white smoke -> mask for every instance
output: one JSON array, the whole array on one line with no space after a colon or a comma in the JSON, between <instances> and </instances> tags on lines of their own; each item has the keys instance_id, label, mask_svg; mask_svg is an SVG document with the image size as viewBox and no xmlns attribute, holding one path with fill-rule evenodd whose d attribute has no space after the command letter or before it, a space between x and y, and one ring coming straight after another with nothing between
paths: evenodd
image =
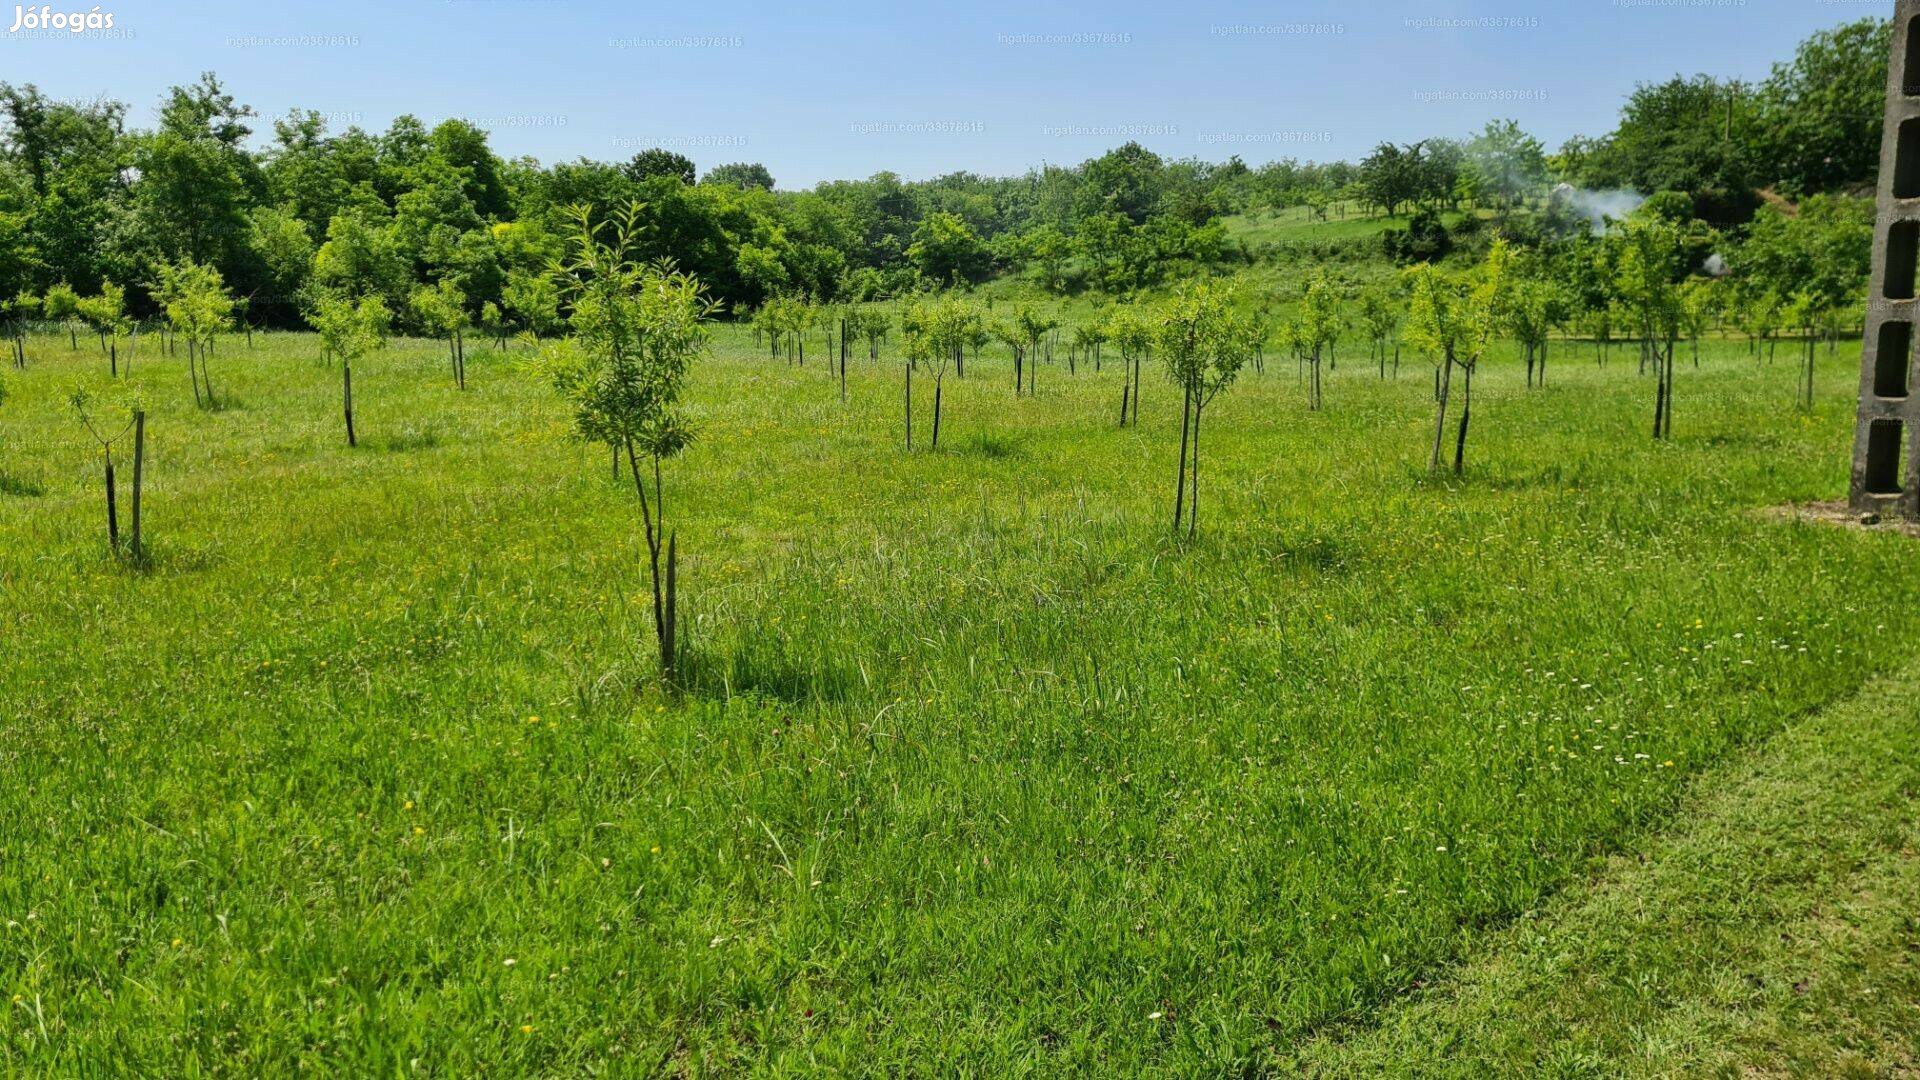
<instances>
[{"instance_id":1,"label":"white smoke","mask_svg":"<svg viewBox=\"0 0 1920 1080\"><path fill-rule=\"evenodd\" d=\"M1595 234L1604 231L1609 222L1622 220L1646 201L1644 196L1630 190L1588 191L1563 183L1553 190L1551 197L1555 204L1562 205L1587 221Z\"/></svg>"}]
</instances>

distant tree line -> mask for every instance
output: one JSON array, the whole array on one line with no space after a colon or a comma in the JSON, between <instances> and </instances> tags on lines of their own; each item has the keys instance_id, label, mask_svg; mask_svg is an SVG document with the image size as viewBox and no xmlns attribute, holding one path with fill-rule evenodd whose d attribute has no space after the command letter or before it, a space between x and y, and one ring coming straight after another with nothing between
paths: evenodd
<instances>
[{"instance_id":1,"label":"distant tree line","mask_svg":"<svg viewBox=\"0 0 1920 1080\"><path fill-rule=\"evenodd\" d=\"M961 172L913 183L889 172L784 192L760 163L720 163L705 171L671 149L646 149L623 162L502 159L478 126L453 118L431 127L402 115L385 132L331 131L321 114L302 110L268 120L235 99L212 73L164 94L152 129L130 128L124 102L54 100L32 85L0 84L0 297L100 296L122 288L129 318L160 314L160 268L190 263L217 271L247 325L304 326L322 299L378 297L406 331L446 336L448 327L480 326L493 338L554 332L563 313L545 272L572 231L565 208L642 206L631 255L642 262L667 257L701 281L723 311L743 311L782 295L843 302L891 298L1020 272L1049 292L1091 290L1120 295L1178 280L1199 268L1261 257L1222 228L1225 215L1295 209L1313 218L1360 212L1408 220L1385 237L1387 253L1406 263L1446 258L1457 246L1451 228L1477 228L1473 208L1497 214L1499 235L1522 244L1586 227L1542 197L1551 183L1677 195L1693 216L1720 227L1744 225L1770 193L1789 199L1870 187L1876 165L1889 24L1869 17L1813 36L1757 86L1694 75L1636 88L1612 133L1572 140L1553 154L1512 121L1495 120L1469 138L1381 144L1360 163L1169 159L1131 142L1085 162L996 178Z\"/></svg>"}]
</instances>

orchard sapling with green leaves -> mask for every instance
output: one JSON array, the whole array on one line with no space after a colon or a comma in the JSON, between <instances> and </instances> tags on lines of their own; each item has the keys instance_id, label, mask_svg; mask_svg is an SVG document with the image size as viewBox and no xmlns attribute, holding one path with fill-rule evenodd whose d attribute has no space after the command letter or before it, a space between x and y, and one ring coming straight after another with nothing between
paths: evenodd
<instances>
[{"instance_id":1,"label":"orchard sapling with green leaves","mask_svg":"<svg viewBox=\"0 0 1920 1080\"><path fill-rule=\"evenodd\" d=\"M1462 403L1455 442L1453 470L1457 476L1464 470L1464 454L1471 416L1472 375L1493 340L1497 324L1497 294L1505 287L1502 279L1511 258L1504 241L1496 241L1487 265L1472 273L1457 273L1426 264L1409 269L1411 296L1404 332L1408 344L1433 356L1439 367L1435 425L1428 470L1438 471L1452 391L1452 372L1457 366L1463 373Z\"/></svg>"},{"instance_id":2,"label":"orchard sapling with green leaves","mask_svg":"<svg viewBox=\"0 0 1920 1080\"><path fill-rule=\"evenodd\" d=\"M220 406L207 366L213 343L219 332L230 327L234 301L226 290L223 278L217 268L188 259L176 264L160 264L151 291L163 308L177 336L185 336L189 349L189 369L198 406L216 411Z\"/></svg>"},{"instance_id":3,"label":"orchard sapling with green leaves","mask_svg":"<svg viewBox=\"0 0 1920 1080\"><path fill-rule=\"evenodd\" d=\"M1323 358L1338 334L1341 321L1339 308L1340 300L1337 289L1324 275L1316 274L1310 281L1300 303L1294 322L1294 340L1305 355L1309 372L1308 401L1310 410L1319 410L1323 404L1321 371Z\"/></svg>"},{"instance_id":4,"label":"orchard sapling with green leaves","mask_svg":"<svg viewBox=\"0 0 1920 1080\"><path fill-rule=\"evenodd\" d=\"M520 270L510 271L502 293L502 302L517 324L521 332L530 336L535 344L559 331L563 325L559 312L560 298L558 288L550 276Z\"/></svg>"},{"instance_id":5,"label":"orchard sapling with green leaves","mask_svg":"<svg viewBox=\"0 0 1920 1080\"><path fill-rule=\"evenodd\" d=\"M1060 326L1060 320L1042 314L1034 309L1023 306L1016 310L1014 325L1025 345L1021 351L1028 359L1027 393L1031 394L1037 393L1037 371L1039 366L1041 341Z\"/></svg>"},{"instance_id":6,"label":"orchard sapling with green leaves","mask_svg":"<svg viewBox=\"0 0 1920 1080\"><path fill-rule=\"evenodd\" d=\"M14 367L23 370L27 367L26 345L28 322L33 313L41 309L41 301L29 290L22 290L9 300L0 301L0 311L4 311Z\"/></svg>"},{"instance_id":7,"label":"orchard sapling with green leaves","mask_svg":"<svg viewBox=\"0 0 1920 1080\"><path fill-rule=\"evenodd\" d=\"M1614 238L1618 244L1616 290L1632 313L1644 343L1643 354L1652 363L1657 385L1653 435L1657 441L1671 438L1673 402L1673 350L1680 328L1683 307L1679 286L1682 245L1678 227L1663 219L1630 219Z\"/></svg>"},{"instance_id":8,"label":"orchard sapling with green leaves","mask_svg":"<svg viewBox=\"0 0 1920 1080\"><path fill-rule=\"evenodd\" d=\"M1506 329L1525 349L1526 385L1530 389L1536 386L1536 363L1539 368L1538 385L1544 385L1545 377L1544 351L1550 328L1551 307L1550 284L1537 279L1524 278L1515 282L1503 311Z\"/></svg>"},{"instance_id":9,"label":"orchard sapling with green leaves","mask_svg":"<svg viewBox=\"0 0 1920 1080\"><path fill-rule=\"evenodd\" d=\"M110 551L117 556L127 555L142 562L145 557L141 527L141 491L144 467L145 409L138 395L124 392L106 400L81 387L69 394L69 402L86 430L102 450L106 520ZM118 497L114 447L130 434L134 435L134 468L130 544L123 549L120 538Z\"/></svg>"},{"instance_id":10,"label":"orchard sapling with green leaves","mask_svg":"<svg viewBox=\"0 0 1920 1080\"><path fill-rule=\"evenodd\" d=\"M444 279L436 285L417 287L409 297L409 307L415 319L429 334L446 340L451 368L457 388L465 390L464 363L464 329L468 323L465 308L467 297L451 279Z\"/></svg>"},{"instance_id":11,"label":"orchard sapling with green leaves","mask_svg":"<svg viewBox=\"0 0 1920 1080\"><path fill-rule=\"evenodd\" d=\"M492 301L487 301L482 304L478 321L478 325L497 350L504 352L510 331L505 317L499 305Z\"/></svg>"},{"instance_id":12,"label":"orchard sapling with green leaves","mask_svg":"<svg viewBox=\"0 0 1920 1080\"><path fill-rule=\"evenodd\" d=\"M1369 289L1362 294L1360 321L1369 338L1371 351L1378 364L1379 377L1383 380L1387 377L1389 343L1395 336L1399 323L1399 316L1385 292L1379 289ZM1394 371L1397 378L1398 349L1396 344L1393 348Z\"/></svg>"},{"instance_id":13,"label":"orchard sapling with green leaves","mask_svg":"<svg viewBox=\"0 0 1920 1080\"><path fill-rule=\"evenodd\" d=\"M1199 454L1203 412L1215 396L1231 384L1252 352L1252 327L1250 321L1236 313L1230 292L1215 282L1203 281L1182 285L1154 312L1152 342L1170 377L1183 391L1183 416L1180 458L1177 474L1174 525L1177 534L1184 514L1189 538L1197 534L1199 499Z\"/></svg>"},{"instance_id":14,"label":"orchard sapling with green leaves","mask_svg":"<svg viewBox=\"0 0 1920 1080\"><path fill-rule=\"evenodd\" d=\"M911 310L906 320L906 350L908 362L907 409L908 445L911 449L911 372L914 365L924 363L934 374L934 395L931 445L938 450L942 411L943 378L950 361L956 363L976 337L986 332L984 320L973 306L955 297L928 302Z\"/></svg>"},{"instance_id":15,"label":"orchard sapling with green leaves","mask_svg":"<svg viewBox=\"0 0 1920 1080\"><path fill-rule=\"evenodd\" d=\"M1813 405L1813 388L1817 341L1817 324L1820 318L1819 310L1820 298L1810 291L1802 290L1795 292L1784 308L1783 320L1788 327L1800 329L1801 335L1800 361L1798 373L1797 402L1802 408L1810 410Z\"/></svg>"},{"instance_id":16,"label":"orchard sapling with green leaves","mask_svg":"<svg viewBox=\"0 0 1920 1080\"><path fill-rule=\"evenodd\" d=\"M1107 329L1104 320L1096 319L1074 326L1069 351L1070 375L1077 375L1077 362L1082 358L1092 361L1097 375L1100 370L1100 349L1107 339Z\"/></svg>"},{"instance_id":17,"label":"orchard sapling with green leaves","mask_svg":"<svg viewBox=\"0 0 1920 1080\"><path fill-rule=\"evenodd\" d=\"M43 300L43 311L46 318L59 322L69 331L70 351L77 351L77 336L74 321L79 312L79 296L71 286L64 281L48 287Z\"/></svg>"},{"instance_id":18,"label":"orchard sapling with green leaves","mask_svg":"<svg viewBox=\"0 0 1920 1080\"><path fill-rule=\"evenodd\" d=\"M1700 365L1700 338L1713 327L1719 312L1719 297L1717 288L1710 279L1694 278L1682 284L1681 316L1684 329L1690 341L1693 367L1698 369Z\"/></svg>"},{"instance_id":19,"label":"orchard sapling with green leaves","mask_svg":"<svg viewBox=\"0 0 1920 1080\"><path fill-rule=\"evenodd\" d=\"M570 336L545 348L537 364L572 409L575 435L623 452L640 505L651 574L654 622L662 677L672 684L677 663L677 533L668 527L661 466L691 443L694 435L681 402L689 366L710 346L709 320L718 308L696 276L676 270L668 260L644 265L634 255L643 228L638 203L597 224L587 206L575 206L566 211L573 227L567 256L556 265L556 279L571 305ZM652 494L640 464L648 461Z\"/></svg>"},{"instance_id":20,"label":"orchard sapling with green leaves","mask_svg":"<svg viewBox=\"0 0 1920 1080\"><path fill-rule=\"evenodd\" d=\"M125 313L125 289L112 281L104 281L99 295L78 300L76 304L76 312L98 336L102 353L110 359L110 374L117 377L119 373L117 342L131 325Z\"/></svg>"},{"instance_id":21,"label":"orchard sapling with green leaves","mask_svg":"<svg viewBox=\"0 0 1920 1080\"><path fill-rule=\"evenodd\" d=\"M353 362L385 347L392 314L381 296L370 294L356 300L340 296L322 296L309 316L328 353L340 359L342 366L342 402L346 436L349 448L357 446L352 379Z\"/></svg>"},{"instance_id":22,"label":"orchard sapling with green leaves","mask_svg":"<svg viewBox=\"0 0 1920 1080\"><path fill-rule=\"evenodd\" d=\"M1108 336L1118 350L1122 359L1123 392L1119 426L1137 425L1140 399L1140 377L1142 360L1152 348L1152 327L1146 320L1129 310L1115 312L1109 321Z\"/></svg>"}]
</instances>

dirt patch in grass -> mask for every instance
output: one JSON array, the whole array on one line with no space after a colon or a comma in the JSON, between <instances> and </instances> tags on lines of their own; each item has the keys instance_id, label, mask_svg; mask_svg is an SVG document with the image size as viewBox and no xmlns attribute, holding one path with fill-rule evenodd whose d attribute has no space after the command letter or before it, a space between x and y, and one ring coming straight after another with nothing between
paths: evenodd
<instances>
[{"instance_id":1,"label":"dirt patch in grass","mask_svg":"<svg viewBox=\"0 0 1920 1080\"><path fill-rule=\"evenodd\" d=\"M1868 532L1894 532L1920 540L1920 522L1886 518L1877 514L1856 512L1843 501L1834 500L1765 508L1760 513L1765 519L1788 522L1813 521Z\"/></svg>"}]
</instances>

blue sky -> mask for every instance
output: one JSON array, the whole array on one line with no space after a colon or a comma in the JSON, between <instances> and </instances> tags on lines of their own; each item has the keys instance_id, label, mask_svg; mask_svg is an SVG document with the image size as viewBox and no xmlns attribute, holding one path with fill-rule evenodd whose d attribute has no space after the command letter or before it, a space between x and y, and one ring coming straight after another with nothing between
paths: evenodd
<instances>
[{"instance_id":1,"label":"blue sky","mask_svg":"<svg viewBox=\"0 0 1920 1080\"><path fill-rule=\"evenodd\" d=\"M405 111L430 122L457 114L485 123L501 154L619 160L648 145L671 145L701 164L757 159L787 188L890 169L916 179L962 168L988 174L1017 173L1042 162L1075 163L1132 138L1169 157L1357 159L1377 142L1469 133L1494 116L1512 116L1554 148L1570 135L1604 133L1633 84L1684 71L1759 78L1808 33L1867 15L1890 15L1892 0L1557 0L1553 3L1225 2L996 3L959 5L842 3L814 12L760 0L666 5L567 0L471 0L267 5L211 0L188 5L106 0L99 9L115 13L115 36L0 34L0 76L64 98L110 96L130 102L132 122L145 127L164 88L211 69L264 116L303 106L376 131ZM0 2L0 24L15 25L15 5Z\"/></svg>"}]
</instances>

